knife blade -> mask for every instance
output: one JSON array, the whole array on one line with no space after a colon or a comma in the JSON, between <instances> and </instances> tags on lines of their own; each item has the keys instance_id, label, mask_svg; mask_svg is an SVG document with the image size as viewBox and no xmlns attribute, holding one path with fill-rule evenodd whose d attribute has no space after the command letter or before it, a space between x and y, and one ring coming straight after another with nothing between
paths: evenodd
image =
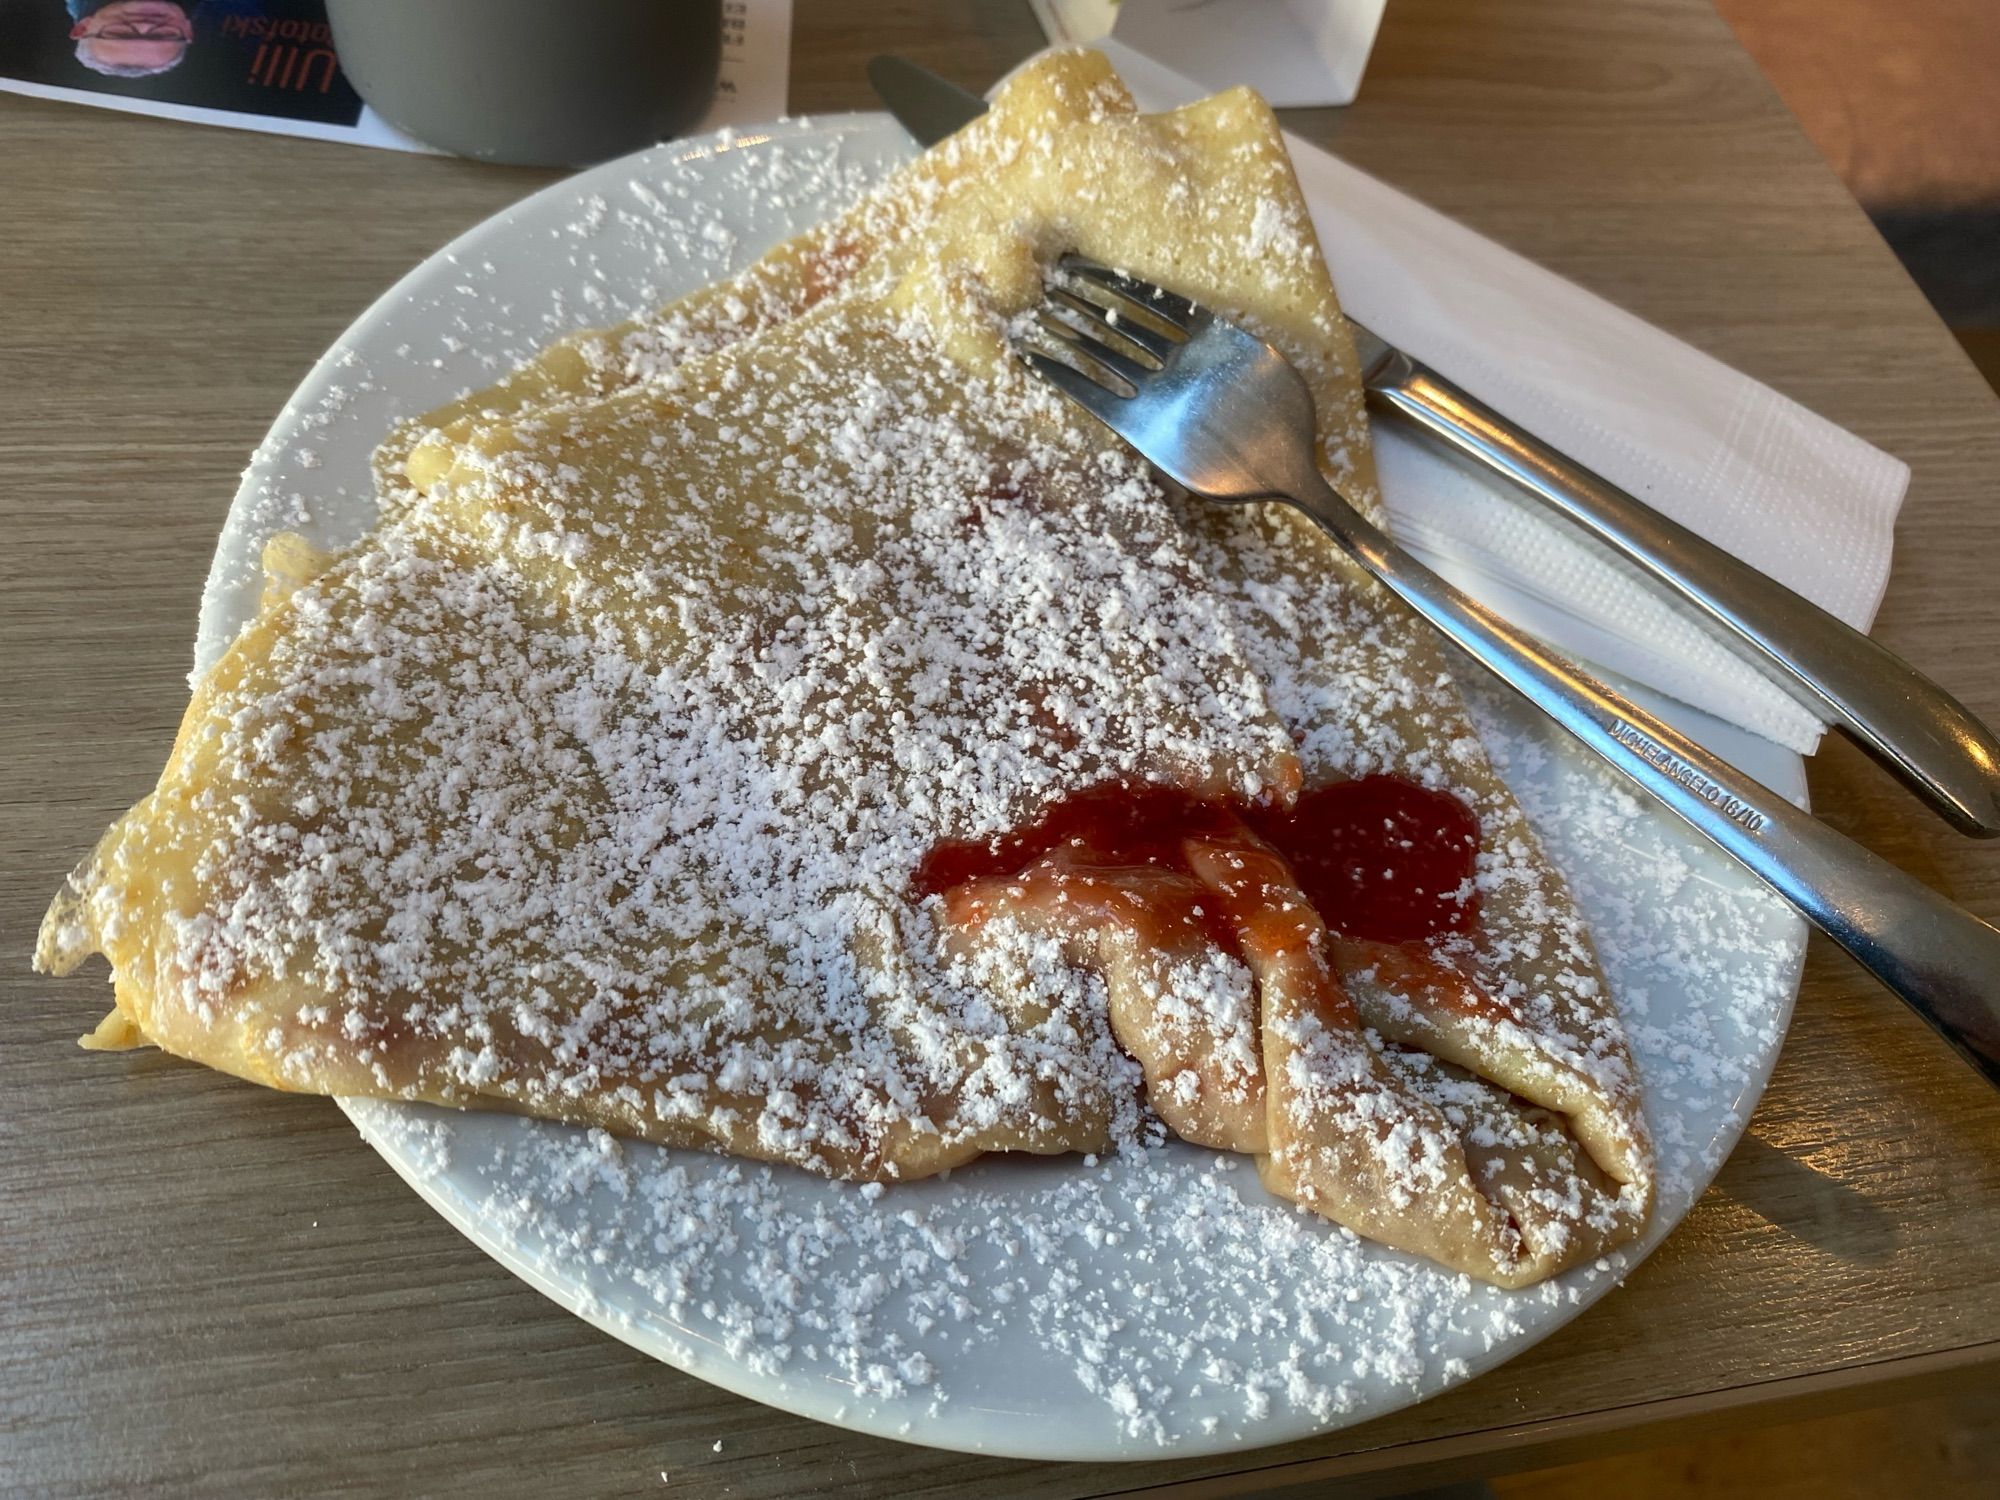
<instances>
[{"instance_id":1,"label":"knife blade","mask_svg":"<svg viewBox=\"0 0 2000 1500\"><path fill-rule=\"evenodd\" d=\"M925 147L932 146L985 113L989 106L982 98L899 56L878 55L867 64L866 73L871 86L900 124Z\"/></svg>"},{"instance_id":2,"label":"knife blade","mask_svg":"<svg viewBox=\"0 0 2000 1500\"><path fill-rule=\"evenodd\" d=\"M2000 739L1942 688L1869 637L1547 444L1349 317L1368 401L1464 456L1505 477L1690 603L1712 624L1744 645L1793 697L1841 730L1958 831L1977 837L2000 836ZM986 113L987 101L902 58L881 55L868 64L869 80L891 114L923 145L932 145Z\"/></svg>"}]
</instances>

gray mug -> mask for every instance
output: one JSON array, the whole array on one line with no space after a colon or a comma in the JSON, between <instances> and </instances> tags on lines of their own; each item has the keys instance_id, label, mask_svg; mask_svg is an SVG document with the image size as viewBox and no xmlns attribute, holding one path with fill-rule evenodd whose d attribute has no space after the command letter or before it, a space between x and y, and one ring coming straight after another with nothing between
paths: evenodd
<instances>
[{"instance_id":1,"label":"gray mug","mask_svg":"<svg viewBox=\"0 0 2000 1500\"><path fill-rule=\"evenodd\" d=\"M702 117L713 95L720 53L721 0L327 0L326 10L341 67L363 100L390 123L427 143L462 155L515 164L570 167L596 162L661 141Z\"/></svg>"}]
</instances>

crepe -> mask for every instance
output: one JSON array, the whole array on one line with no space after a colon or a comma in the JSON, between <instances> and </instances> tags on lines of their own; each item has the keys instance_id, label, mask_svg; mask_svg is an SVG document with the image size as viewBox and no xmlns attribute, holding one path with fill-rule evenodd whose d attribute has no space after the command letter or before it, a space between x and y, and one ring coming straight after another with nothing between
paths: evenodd
<instances>
[{"instance_id":1,"label":"crepe","mask_svg":"<svg viewBox=\"0 0 2000 1500\"><path fill-rule=\"evenodd\" d=\"M1377 509L1352 351L1270 112L1242 90L1158 118L1132 115L1098 65L1067 55L1020 76L1000 99L1066 97L1049 79L1091 77L1083 105L1039 122L956 190L844 258L837 284L807 290L810 243L781 249L743 282L793 288L668 366L567 382L565 355L430 426L424 473L374 535L315 574L291 552L264 609L198 689L160 787L112 829L50 913L39 958L60 971L96 950L112 959L117 1005L98 1041L152 1044L278 1087L502 1107L859 1178L908 1179L996 1150L1103 1151L1173 1131L1258 1158L1265 1183L1354 1230L1505 1286L1534 1281L1636 1235L1650 1207L1652 1163L1625 1040L1571 900L1485 756L1429 638L1379 588L1283 512L1217 512L1166 493L1136 458L1029 378L1008 354L1008 327L1039 301L1047 265L1072 249L1201 296L1279 342L1314 385L1328 475L1365 509ZM1467 919L1421 942L1364 942L1327 923L1254 821L1309 788L1384 772L1459 800L1476 816L1477 874L1457 896ZM1152 788L1184 798L1196 821L1143 858L1069 842L997 871L925 884L940 849L997 852L1082 793Z\"/></svg>"}]
</instances>

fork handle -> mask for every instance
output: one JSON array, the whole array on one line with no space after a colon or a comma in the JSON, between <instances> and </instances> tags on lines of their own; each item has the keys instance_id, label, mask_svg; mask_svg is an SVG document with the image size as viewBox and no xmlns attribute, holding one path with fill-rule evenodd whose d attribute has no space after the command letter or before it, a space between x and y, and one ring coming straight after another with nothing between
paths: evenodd
<instances>
[{"instance_id":1,"label":"fork handle","mask_svg":"<svg viewBox=\"0 0 2000 1500\"><path fill-rule=\"evenodd\" d=\"M1909 1005L1991 1083L2000 1086L2000 932L1828 827L1539 645L1408 555L1315 475L1297 480L1289 500L1357 561L1443 634L1699 832L1748 868Z\"/></svg>"},{"instance_id":2,"label":"fork handle","mask_svg":"<svg viewBox=\"0 0 2000 1500\"><path fill-rule=\"evenodd\" d=\"M1839 727L1957 829L1975 836L2000 836L2000 741L1952 696L1899 657L1829 613L1536 438L1436 373L1396 350L1367 381L1370 396L1456 450L1508 477L1696 606L1708 619L1744 642L1798 690L1794 695Z\"/></svg>"}]
</instances>

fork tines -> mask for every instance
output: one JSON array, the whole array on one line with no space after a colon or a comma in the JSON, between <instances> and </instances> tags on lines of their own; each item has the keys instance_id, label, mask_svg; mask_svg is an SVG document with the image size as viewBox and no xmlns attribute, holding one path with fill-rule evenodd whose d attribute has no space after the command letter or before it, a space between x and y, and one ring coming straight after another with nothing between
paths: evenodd
<instances>
[{"instance_id":1,"label":"fork tines","mask_svg":"<svg viewBox=\"0 0 2000 1500\"><path fill-rule=\"evenodd\" d=\"M1134 278L1104 264L1070 253L1062 257L1055 268L1056 284L1112 313L1128 317L1179 343L1193 332L1201 310L1193 301L1162 287Z\"/></svg>"},{"instance_id":2,"label":"fork tines","mask_svg":"<svg viewBox=\"0 0 2000 1500\"><path fill-rule=\"evenodd\" d=\"M1190 336L1201 312L1190 300L1081 256L1065 255L1058 263L1030 333L1019 352L1038 372L1063 387L1069 383L1048 366L1070 370L1121 396L1130 397L1145 374L1161 370Z\"/></svg>"}]
</instances>

